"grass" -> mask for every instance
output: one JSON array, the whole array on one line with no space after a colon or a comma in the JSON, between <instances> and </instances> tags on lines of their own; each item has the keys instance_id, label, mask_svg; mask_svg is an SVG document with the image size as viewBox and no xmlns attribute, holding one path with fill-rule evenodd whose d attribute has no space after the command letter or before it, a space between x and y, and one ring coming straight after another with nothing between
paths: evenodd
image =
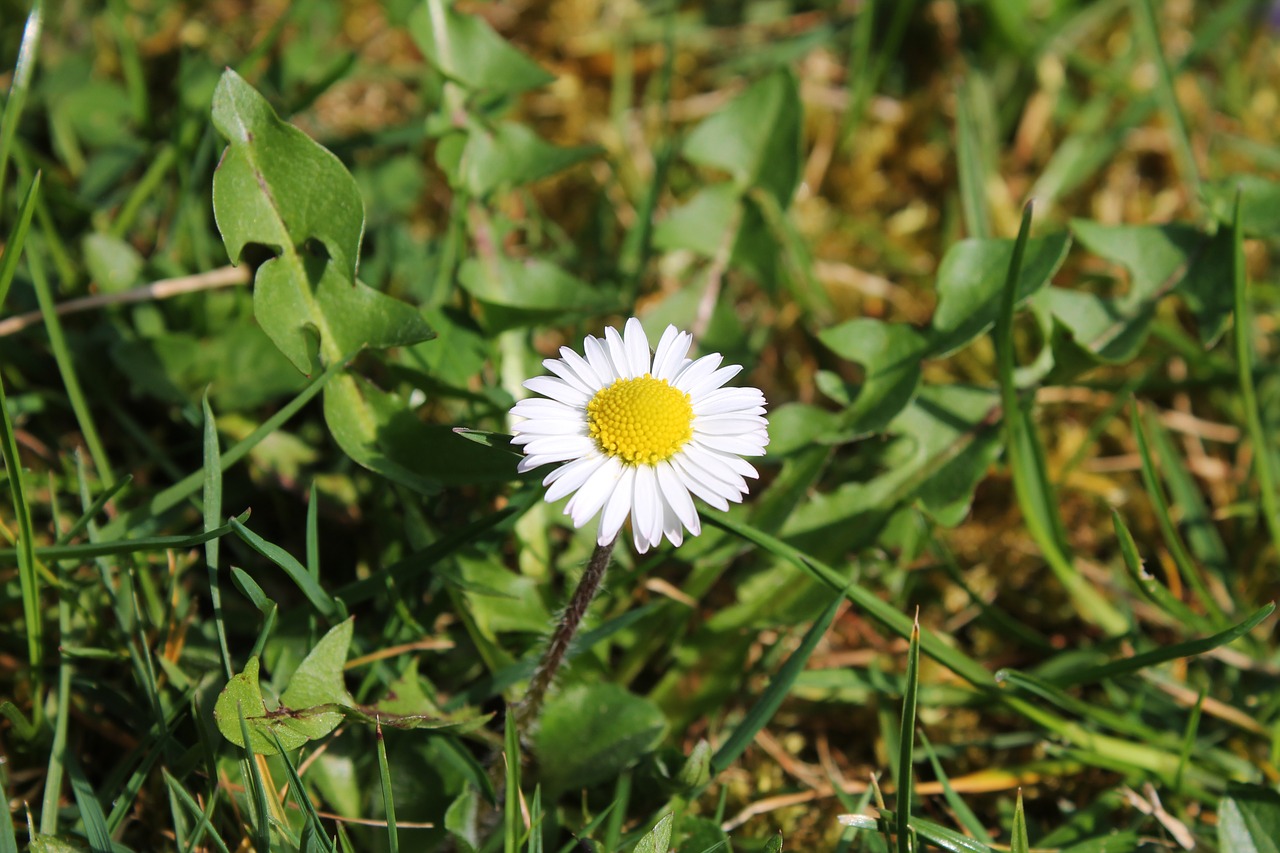
<instances>
[{"instance_id":1,"label":"grass","mask_svg":"<svg viewBox=\"0 0 1280 853\"><path fill-rule=\"evenodd\" d=\"M1272 251L1280 234L1270 29L1257 3L1084 2L628 4L419 2L138 4L112 0L67 17L19 0L0 6L0 296L6 316L39 313L0 334L0 447L5 459L0 551L0 850L762 851L1264 849L1280 825L1280 694L1275 690L1277 297ZM725 514L702 506L702 535L638 556L625 533L538 724L521 731L512 713L595 546L594 523L576 531L507 447L508 410L547 357L631 316L694 331L699 353L722 352L769 401L771 444L750 497Z\"/></svg>"}]
</instances>

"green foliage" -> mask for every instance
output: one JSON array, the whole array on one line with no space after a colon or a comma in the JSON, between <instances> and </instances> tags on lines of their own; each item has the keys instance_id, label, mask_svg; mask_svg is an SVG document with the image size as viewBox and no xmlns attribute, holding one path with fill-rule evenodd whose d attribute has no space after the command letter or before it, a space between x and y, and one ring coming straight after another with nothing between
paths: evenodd
<instances>
[{"instance_id":1,"label":"green foliage","mask_svg":"<svg viewBox=\"0 0 1280 853\"><path fill-rule=\"evenodd\" d=\"M1280 529L1275 245L1280 225L1266 39L1247 0L1156 11L1156 4L974 1L952 22L927 3L604 4L598 14L560 3L545 17L505 5L409 0L348 10L309 0L272 12L237 5L108 2L63 17L26 2L0 12L0 365L0 449L5 457L0 552L6 802L0 850L577 851L950 850L1130 851L1154 837L1229 852L1277 849L1274 577ZM770 445L744 503L723 514L700 505L702 535L639 557L622 543L538 720L521 731L514 712L595 537L543 502L545 470L518 476L508 411L548 356L630 316L695 332L695 356L718 351L769 399Z\"/></svg>"}]
</instances>

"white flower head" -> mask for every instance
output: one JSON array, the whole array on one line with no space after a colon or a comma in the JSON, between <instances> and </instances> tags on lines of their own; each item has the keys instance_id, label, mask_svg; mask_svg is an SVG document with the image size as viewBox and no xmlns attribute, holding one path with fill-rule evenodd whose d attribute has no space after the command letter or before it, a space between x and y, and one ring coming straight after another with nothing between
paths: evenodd
<instances>
[{"instance_id":1,"label":"white flower head","mask_svg":"<svg viewBox=\"0 0 1280 853\"><path fill-rule=\"evenodd\" d=\"M564 510L578 528L600 513L597 541L602 546L613 541L627 519L631 519L636 549L643 554L660 543L664 535L676 546L682 543L685 529L695 536L702 530L692 495L723 511L749 491L745 479L759 474L742 456L763 456L768 440L764 395L757 388L722 387L743 368L736 365L721 367L722 355L710 354L694 360L687 358L693 336L669 325L652 353L640 321L629 318L622 333L609 326L603 339L587 336L583 356L563 346L559 358L542 362L553 375L528 379L524 387L543 396L519 401L510 412L517 419L513 443L523 448L520 473L551 463L559 465L544 478L548 502L573 494Z\"/></svg>"}]
</instances>

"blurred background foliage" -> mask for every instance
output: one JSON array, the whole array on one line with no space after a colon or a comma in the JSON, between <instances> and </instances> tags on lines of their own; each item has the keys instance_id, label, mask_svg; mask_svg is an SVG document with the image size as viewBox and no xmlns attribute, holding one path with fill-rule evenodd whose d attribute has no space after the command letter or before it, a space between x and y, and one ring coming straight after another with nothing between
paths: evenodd
<instances>
[{"instance_id":1,"label":"blurred background foliage","mask_svg":"<svg viewBox=\"0 0 1280 853\"><path fill-rule=\"evenodd\" d=\"M662 812L676 811L676 849L764 849L781 829L789 849L888 849L884 840L835 821L869 802L871 773L897 780L909 631L862 599L827 610L841 583L927 626L918 697L917 814L978 840L1007 844L1019 787L1035 847L1243 849L1278 825L1276 647L1260 608L1275 597L1276 275L1279 62L1271 4L1233 0L996 0L616 2L593 0L275 2L116 0L45 5L37 43L26 3L1 0L0 232L13 239L32 216L0 324L0 370L24 483L0 515L8 545L183 540L2 559L0 778L19 826L28 805L47 846L104 832L134 850L320 846L312 827L359 850L388 848L388 817L408 849L482 849L501 716L591 546L514 471L514 457L451 429L504 433L506 412L542 359L626 316L690 329L771 400L772 443L759 494L698 540L642 559L620 553L590 636L532 748L547 845L590 836L607 849L629 849ZM248 283L283 251L336 267L358 254L345 208L288 247L230 235L239 213L215 217L214 175L227 141L210 116L226 68L349 171L364 209L358 280L416 310L435 337L348 335L353 351L278 347L298 318L256 303ZM302 755L244 760L237 719L213 716L218 693L256 654L270 698L309 672L349 715L307 733ZM384 730L386 753L373 749L372 710L431 720L436 732ZM1007 289L1024 203L1034 198L1033 237ZM290 181L302 198L330 198L342 172ZM1253 317L1241 342L1234 274L1247 274ZM751 745L723 766L707 752L745 734ZM762 696L787 697L771 720L746 714ZM302 805L281 793L297 764L307 783ZM45 625L37 637L25 597L38 583ZM1234 256L1235 189L1242 186L1242 260ZM71 537L85 496L111 495ZM103 299L54 323L52 304ZM291 136L281 166L314 150ZM204 529L224 533L221 549L189 539ZM218 567L221 619L204 563ZM1150 666L1106 667L1148 653Z\"/></svg>"}]
</instances>

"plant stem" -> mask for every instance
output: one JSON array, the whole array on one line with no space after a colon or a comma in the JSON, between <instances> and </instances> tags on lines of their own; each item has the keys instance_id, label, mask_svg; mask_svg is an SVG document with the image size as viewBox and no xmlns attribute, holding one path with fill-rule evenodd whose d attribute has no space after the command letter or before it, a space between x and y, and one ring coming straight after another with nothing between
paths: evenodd
<instances>
[{"instance_id":1,"label":"plant stem","mask_svg":"<svg viewBox=\"0 0 1280 853\"><path fill-rule=\"evenodd\" d=\"M583 619L602 582L617 538L603 545L597 545L573 595L562 614L558 625L534 673L524 698L514 709L517 726L522 735L527 735L531 724L538 718L548 690L553 682Z\"/></svg>"}]
</instances>

